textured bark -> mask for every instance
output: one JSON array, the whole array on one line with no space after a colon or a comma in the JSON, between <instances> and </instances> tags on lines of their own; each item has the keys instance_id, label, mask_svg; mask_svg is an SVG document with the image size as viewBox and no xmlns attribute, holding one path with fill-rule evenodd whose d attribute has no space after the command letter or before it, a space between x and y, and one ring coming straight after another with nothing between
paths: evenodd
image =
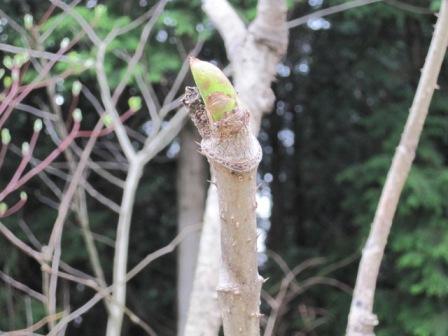
<instances>
[{"instance_id":1,"label":"textured bark","mask_svg":"<svg viewBox=\"0 0 448 336\"><path fill-rule=\"evenodd\" d=\"M379 270L390 230L397 207L400 195L409 173L427 114L434 91L437 86L437 81L448 43L448 0L442 0L442 4L435 30L415 96L399 145L396 150L380 199L366 244L363 251L360 263L348 321L346 336L374 336L374 328L378 323L377 317L373 312L374 297Z\"/></svg>"},{"instance_id":2,"label":"textured bark","mask_svg":"<svg viewBox=\"0 0 448 336\"><path fill-rule=\"evenodd\" d=\"M227 54L233 70L233 81L241 102L250 111L250 127L253 133L257 134L260 127L262 115L270 111L274 102L275 97L271 89L271 84L274 79L276 66L286 50L288 39L288 31L286 25L286 2L282 0L260 0L258 14L253 23L247 28L226 0L205 0L203 4L203 9L210 18L224 40ZM215 197L213 186L209 190L198 259L185 336L214 336L218 334L220 324L219 315L210 312L219 310L215 291L217 284L216 270L220 261L218 207L208 198ZM205 316L203 307L209 307Z\"/></svg>"},{"instance_id":3,"label":"textured bark","mask_svg":"<svg viewBox=\"0 0 448 336\"><path fill-rule=\"evenodd\" d=\"M232 113L221 120L212 124L210 133L204 132L201 128L207 128L206 124L196 124L200 129L201 134L206 134L201 143L201 151L209 160L216 185L219 202L219 214L221 225L221 252L222 258L219 269L219 277L217 290L223 321L225 336L243 335L254 336L259 336L259 309L262 278L258 274L256 243L257 238L256 225L256 170L261 159L261 148L255 137L249 129L249 116L247 110L237 107ZM191 108L191 99L200 100L199 95L187 90L186 105ZM206 113L202 107L191 112L193 115Z\"/></svg>"},{"instance_id":4,"label":"textured bark","mask_svg":"<svg viewBox=\"0 0 448 336\"><path fill-rule=\"evenodd\" d=\"M177 189L178 199L178 231L180 232L190 226L201 224L205 205L205 190L206 170L205 161L198 151L196 133L191 125L187 125L180 134L181 148L178 163ZM195 231L190 234L179 244L178 253L177 274L177 282L178 335L183 335L187 315L190 296L192 289L200 238L200 231Z\"/></svg>"}]
</instances>

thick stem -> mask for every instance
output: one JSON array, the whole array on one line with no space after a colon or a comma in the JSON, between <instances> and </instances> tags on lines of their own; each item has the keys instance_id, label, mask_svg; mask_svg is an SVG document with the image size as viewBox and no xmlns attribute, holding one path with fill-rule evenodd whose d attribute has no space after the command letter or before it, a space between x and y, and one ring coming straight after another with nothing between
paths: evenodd
<instances>
[{"instance_id":1,"label":"thick stem","mask_svg":"<svg viewBox=\"0 0 448 336\"><path fill-rule=\"evenodd\" d=\"M263 114L270 111L275 98L270 86L276 74L276 66L286 49L288 40L288 32L286 28L286 1L260 0L258 21L248 29L242 29L240 21L233 9L225 0L205 0L203 9L218 29L226 44L226 52L231 62L235 87L242 103L250 112L250 126L254 134L258 134ZM203 307L209 307L209 311L218 310L214 289L216 285L216 266L219 262L219 222L216 216L218 210L210 198L215 192L211 185L208 195L198 259L185 336L195 335L204 336L217 336L220 322L215 314L203 314ZM268 27L272 28L267 37L263 35L268 31ZM271 31L275 31L275 39L272 39ZM191 330L196 333L187 333ZM216 10L217 8L226 10Z\"/></svg>"},{"instance_id":2,"label":"thick stem","mask_svg":"<svg viewBox=\"0 0 448 336\"><path fill-rule=\"evenodd\" d=\"M200 125L201 134L206 134L201 143L201 149L210 162L217 189L220 219L221 219L221 261L219 270L218 291L218 297L222 315L225 335L230 336L242 335L251 336L259 336L259 312L261 285L262 280L258 273L256 243L257 239L256 222L256 170L261 159L261 149L258 142L248 127L249 118L248 111L238 108L223 119L210 125L210 133L204 132ZM191 103L191 91L187 89L187 95L184 101L190 109L195 105ZM197 115L205 112L202 107L197 107L192 112L193 120L197 120ZM201 331L199 335L208 335Z\"/></svg>"},{"instance_id":3,"label":"thick stem","mask_svg":"<svg viewBox=\"0 0 448 336\"><path fill-rule=\"evenodd\" d=\"M409 173L434 91L437 85L437 81L448 43L448 0L442 0L442 4L435 30L407 122L399 144L397 148L384 186L367 241L362 254L348 320L346 336L374 336L374 328L379 322L373 311L374 297L378 274L390 230L397 207L400 195Z\"/></svg>"},{"instance_id":4,"label":"thick stem","mask_svg":"<svg viewBox=\"0 0 448 336\"><path fill-rule=\"evenodd\" d=\"M122 200L116 236L114 261L113 268L113 286L112 299L110 305L110 312L107 324L106 336L120 336L125 304L126 298L126 280L129 238L131 221L135 196L142 173L143 166L140 161L134 159L129 162L128 174L124 188L123 198Z\"/></svg>"},{"instance_id":5,"label":"thick stem","mask_svg":"<svg viewBox=\"0 0 448 336\"><path fill-rule=\"evenodd\" d=\"M226 336L246 335L251 336L259 335L259 309L262 278L258 275L256 245L257 236L256 229L256 216L255 212L256 206L255 196L256 192L256 169L245 172L235 172L215 162L211 161L217 185L221 223L221 250L222 260L219 272L218 295L223 320L224 332Z\"/></svg>"}]
</instances>

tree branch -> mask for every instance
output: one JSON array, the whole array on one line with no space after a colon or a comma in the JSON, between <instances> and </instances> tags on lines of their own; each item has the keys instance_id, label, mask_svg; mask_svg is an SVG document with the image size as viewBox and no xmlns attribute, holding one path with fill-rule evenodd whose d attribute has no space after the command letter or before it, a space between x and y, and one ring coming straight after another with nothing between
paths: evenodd
<instances>
[{"instance_id":1,"label":"tree branch","mask_svg":"<svg viewBox=\"0 0 448 336\"><path fill-rule=\"evenodd\" d=\"M237 50L244 40L247 31L243 21L236 12L233 7L229 4L227 0L202 0L202 8L214 25L223 39L226 47L228 58L233 58L234 54Z\"/></svg>"},{"instance_id":2,"label":"tree branch","mask_svg":"<svg viewBox=\"0 0 448 336\"><path fill-rule=\"evenodd\" d=\"M282 56L285 52L288 44L288 28L286 24L286 19L287 5L285 1L271 0L259 0L257 8L257 17L250 26L249 30L254 36L256 40L261 41Z\"/></svg>"},{"instance_id":3,"label":"tree branch","mask_svg":"<svg viewBox=\"0 0 448 336\"><path fill-rule=\"evenodd\" d=\"M349 316L346 334L348 336L374 336L374 328L378 323L377 317L373 312L374 296L378 274L388 237L401 193L411 168L420 137L434 91L437 86L437 81L448 44L448 0L443 0L436 26L411 109L399 145L396 150L379 202L367 241L364 247L360 263Z\"/></svg>"}]
</instances>

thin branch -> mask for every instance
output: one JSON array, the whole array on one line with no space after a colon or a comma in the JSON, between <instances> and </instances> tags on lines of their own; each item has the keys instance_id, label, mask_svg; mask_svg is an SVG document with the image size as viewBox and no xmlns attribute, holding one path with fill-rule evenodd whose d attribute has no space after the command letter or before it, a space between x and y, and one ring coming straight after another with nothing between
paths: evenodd
<instances>
[{"instance_id":1,"label":"thin branch","mask_svg":"<svg viewBox=\"0 0 448 336\"><path fill-rule=\"evenodd\" d=\"M79 14L75 11L74 11L72 7L59 0L49 0L51 3L62 9L75 19L92 42L94 44L97 46L101 43L100 39L93 29L91 25Z\"/></svg>"},{"instance_id":2,"label":"thin branch","mask_svg":"<svg viewBox=\"0 0 448 336\"><path fill-rule=\"evenodd\" d=\"M16 280L5 273L1 271L0 272L0 278L6 283L18 290L39 301L43 303L46 301L46 297L42 294L30 288L26 285Z\"/></svg>"},{"instance_id":3,"label":"thin branch","mask_svg":"<svg viewBox=\"0 0 448 336\"><path fill-rule=\"evenodd\" d=\"M334 14L346 11L350 9L367 5L383 1L384 0L355 0L336 5L331 7L316 11L312 13L290 21L287 24L288 29L291 29L301 25L305 24L312 19L316 19L328 16Z\"/></svg>"},{"instance_id":4,"label":"thin branch","mask_svg":"<svg viewBox=\"0 0 448 336\"><path fill-rule=\"evenodd\" d=\"M112 101L116 104L119 98L128 82L132 72L142 56L152 29L162 13L162 12L168 1L169 0L161 0L157 5L151 18L144 27L140 37L139 43L134 54L129 62L125 73L123 77L119 83L112 96Z\"/></svg>"},{"instance_id":5,"label":"thin branch","mask_svg":"<svg viewBox=\"0 0 448 336\"><path fill-rule=\"evenodd\" d=\"M57 62L58 61L64 61L66 62L82 64L81 61L74 60L64 55L59 55L51 52L34 50L29 48L24 48L11 45L3 43L0 43L0 50L6 52L15 54L19 54L23 53L27 54L32 57L36 58L40 58L48 60Z\"/></svg>"},{"instance_id":6,"label":"thin branch","mask_svg":"<svg viewBox=\"0 0 448 336\"><path fill-rule=\"evenodd\" d=\"M346 336L367 336L374 335L373 329L378 324L378 320L373 311L374 297L379 270L401 193L410 172L429 107L437 82L448 44L448 0L443 0L435 29L416 92L402 136L393 158L381 195L369 235L362 254L349 316Z\"/></svg>"},{"instance_id":7,"label":"thin branch","mask_svg":"<svg viewBox=\"0 0 448 336\"><path fill-rule=\"evenodd\" d=\"M150 160L169 144L178 133L185 123L188 112L185 108L182 108L177 111L176 115L172 117L166 126L153 138L146 141L144 147L138 154L139 158L146 164Z\"/></svg>"}]
</instances>

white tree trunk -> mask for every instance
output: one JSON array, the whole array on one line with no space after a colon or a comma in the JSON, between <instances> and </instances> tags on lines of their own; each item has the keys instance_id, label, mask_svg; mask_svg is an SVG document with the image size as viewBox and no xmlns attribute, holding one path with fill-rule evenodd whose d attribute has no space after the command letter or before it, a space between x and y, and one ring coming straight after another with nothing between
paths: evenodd
<instances>
[{"instance_id":1,"label":"white tree trunk","mask_svg":"<svg viewBox=\"0 0 448 336\"><path fill-rule=\"evenodd\" d=\"M374 336L374 328L378 323L377 317L373 312L374 297L377 279L382 259L395 212L397 207L401 192L408 176L415 154L434 90L437 86L437 81L448 43L448 0L443 0L437 23L419 83L404 131L396 151L384 186L367 241L362 254L348 320L346 336Z\"/></svg>"},{"instance_id":2,"label":"white tree trunk","mask_svg":"<svg viewBox=\"0 0 448 336\"><path fill-rule=\"evenodd\" d=\"M270 111L275 98L270 86L274 79L276 65L287 49L288 35L286 24L286 4L284 0L259 0L258 16L247 29L234 10L225 0L205 0L203 4L203 9L213 22L223 38L226 46L227 55L230 60L233 71L234 84L243 105L247 107L250 112L251 122L250 126L255 135L260 127L262 115ZM197 266L189 310L185 336L217 336L221 322L219 314L215 313L219 310L216 293L217 281L217 273L220 257L218 205L214 186L210 186L207 200Z\"/></svg>"},{"instance_id":3,"label":"white tree trunk","mask_svg":"<svg viewBox=\"0 0 448 336\"><path fill-rule=\"evenodd\" d=\"M178 199L178 231L180 232L190 226L201 224L205 205L205 191L206 170L205 161L198 151L197 140L193 127L187 125L180 134L181 148L178 161L177 191ZM177 298L178 320L178 336L183 335L193 283L194 275L199 247L200 237L200 231L194 231L185 238L179 245L178 250L177 273Z\"/></svg>"},{"instance_id":4,"label":"white tree trunk","mask_svg":"<svg viewBox=\"0 0 448 336\"><path fill-rule=\"evenodd\" d=\"M126 302L126 281L127 265L130 228L134 203L135 196L142 173L143 165L140 161L134 159L129 162L128 174L125 183L118 224L115 243L115 249L113 275L113 289L112 296L114 300L110 302L110 309L106 333L107 336L120 336L123 318L123 307Z\"/></svg>"}]
</instances>

